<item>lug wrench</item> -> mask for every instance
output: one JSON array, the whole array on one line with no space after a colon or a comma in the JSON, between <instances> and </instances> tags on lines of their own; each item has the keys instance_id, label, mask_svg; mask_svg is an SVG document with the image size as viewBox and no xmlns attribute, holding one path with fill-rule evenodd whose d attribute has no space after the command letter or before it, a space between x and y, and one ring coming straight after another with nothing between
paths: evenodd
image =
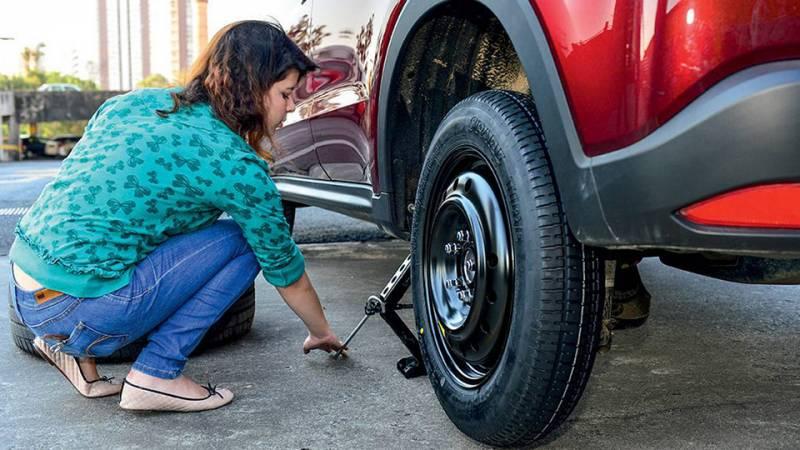
<instances>
[{"instance_id":1,"label":"lug wrench","mask_svg":"<svg viewBox=\"0 0 800 450\"><path fill-rule=\"evenodd\" d=\"M365 315L347 337L342 346L332 358L337 359L340 357L344 350L353 338L366 322L368 318L377 313L380 313L382 304L381 300L378 297L374 296L370 296L365 306Z\"/></svg>"}]
</instances>

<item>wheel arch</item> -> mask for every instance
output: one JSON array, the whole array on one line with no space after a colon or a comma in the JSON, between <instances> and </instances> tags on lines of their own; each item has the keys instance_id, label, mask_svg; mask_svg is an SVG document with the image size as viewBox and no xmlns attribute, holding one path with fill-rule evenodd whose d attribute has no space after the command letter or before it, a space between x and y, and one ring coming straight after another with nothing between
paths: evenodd
<instances>
[{"instance_id":1,"label":"wheel arch","mask_svg":"<svg viewBox=\"0 0 800 450\"><path fill-rule=\"evenodd\" d=\"M572 230L579 241L610 240L611 233L604 218L587 157L583 153L545 32L529 0L455 2L444 0L406 2L398 18L387 50L383 71L385 80L379 94L378 127L378 167L381 190L391 196L391 212L396 235L408 234L410 222L407 206L413 202L420 170L428 144L441 120L450 108L463 98L485 89L507 89L532 95L545 133L560 194Z\"/></svg>"}]
</instances>

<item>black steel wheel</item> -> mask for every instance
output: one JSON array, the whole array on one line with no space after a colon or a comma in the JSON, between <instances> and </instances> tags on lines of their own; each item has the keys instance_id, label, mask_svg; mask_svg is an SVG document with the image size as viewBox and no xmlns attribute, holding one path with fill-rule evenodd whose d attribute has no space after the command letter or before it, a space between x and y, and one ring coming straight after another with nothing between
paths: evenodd
<instances>
[{"instance_id":1,"label":"black steel wheel","mask_svg":"<svg viewBox=\"0 0 800 450\"><path fill-rule=\"evenodd\" d=\"M457 427L470 437L490 445L513 446L528 444L546 436L563 422L579 400L590 374L598 344L602 301L602 271L598 255L575 240L568 227L533 102L529 97L506 91L489 91L474 95L455 106L442 121L428 151L420 177L412 229L412 279L415 313L426 370L442 407Z\"/></svg>"},{"instance_id":2,"label":"black steel wheel","mask_svg":"<svg viewBox=\"0 0 800 450\"><path fill-rule=\"evenodd\" d=\"M465 387L478 387L496 366L503 349L508 325L509 287L512 283L514 260L509 244L504 204L498 194L500 187L486 161L470 146L455 150L457 155L442 166L442 180L448 181L448 186L442 186L442 195L424 238L424 247L429 250L425 255L423 276L427 291L428 323L437 323L441 332L434 334L436 351L458 383Z\"/></svg>"}]
</instances>

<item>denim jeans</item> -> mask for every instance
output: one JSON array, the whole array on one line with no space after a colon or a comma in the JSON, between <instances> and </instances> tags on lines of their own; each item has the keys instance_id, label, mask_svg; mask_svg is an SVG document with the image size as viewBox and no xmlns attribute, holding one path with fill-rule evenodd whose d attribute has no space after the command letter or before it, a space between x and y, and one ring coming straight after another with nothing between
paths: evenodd
<instances>
[{"instance_id":1,"label":"denim jeans","mask_svg":"<svg viewBox=\"0 0 800 450\"><path fill-rule=\"evenodd\" d=\"M41 304L36 303L33 291L25 291L15 284L15 308L23 323L52 348L74 356L92 357L109 355L123 346L146 335L148 341L133 365L134 369L159 378L174 378L180 375L189 356L207 331L248 288L260 270L257 260L237 224L230 220L222 220L204 229L170 238L137 264L128 285L113 292L96 298L77 298L65 294Z\"/></svg>"}]
</instances>

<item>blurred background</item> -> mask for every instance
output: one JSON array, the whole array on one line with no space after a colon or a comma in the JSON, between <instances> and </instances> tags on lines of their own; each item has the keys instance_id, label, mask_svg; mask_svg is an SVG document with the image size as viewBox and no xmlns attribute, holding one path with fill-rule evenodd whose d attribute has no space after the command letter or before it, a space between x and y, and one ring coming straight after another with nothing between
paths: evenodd
<instances>
[{"instance_id":1,"label":"blurred background","mask_svg":"<svg viewBox=\"0 0 800 450\"><path fill-rule=\"evenodd\" d=\"M0 0L0 90L81 91L125 91L142 87L165 87L181 84L193 61L214 33L230 22L246 18L278 20L285 28L291 25L284 22L291 16L293 3L279 2L256 2L244 0L83 0L65 1L43 0ZM29 136L51 138L60 135L80 135L86 120L38 123L35 130L30 130L27 124L19 124L22 138Z\"/></svg>"}]
</instances>

